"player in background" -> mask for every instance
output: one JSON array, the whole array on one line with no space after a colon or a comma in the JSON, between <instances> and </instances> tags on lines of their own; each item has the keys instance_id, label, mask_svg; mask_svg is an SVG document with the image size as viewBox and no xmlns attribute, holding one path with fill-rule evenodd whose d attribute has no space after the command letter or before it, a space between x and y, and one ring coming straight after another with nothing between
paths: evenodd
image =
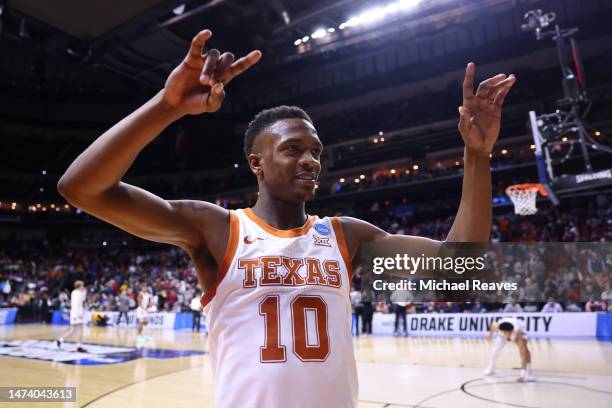
<instances>
[{"instance_id":1,"label":"player in background","mask_svg":"<svg viewBox=\"0 0 612 408\"><path fill-rule=\"evenodd\" d=\"M56 341L58 348L61 348L63 342L68 338L74 337L73 338L78 339L76 351L81 352L87 352L82 346L84 318L86 296L87 294L86 288L83 281L77 280L74 284L74 289L71 293L70 300L71 305L70 312L70 329L66 332L58 339Z\"/></svg>"},{"instance_id":2,"label":"player in background","mask_svg":"<svg viewBox=\"0 0 612 408\"><path fill-rule=\"evenodd\" d=\"M138 323L138 335L136 340L137 344L139 344L147 341L147 337L143 335L144 328L148 325L149 317L149 311L151 307L151 296L148 290L148 286L145 284L143 284L140 291L138 295L138 306L136 312L137 319Z\"/></svg>"},{"instance_id":3,"label":"player in background","mask_svg":"<svg viewBox=\"0 0 612 408\"><path fill-rule=\"evenodd\" d=\"M184 116L219 111L227 84L258 61L262 53L254 51L236 61L231 53L222 54L216 49L204 50L204 45L213 33L206 29L194 37L188 55L170 74L163 89L150 100L99 137L70 166L58 183L58 190L72 205L144 239L175 245L186 251L192 259L205 295L202 300L206 312L215 387L215 407L264 406L268 408L292 406L356 407L358 398L357 373L350 323L351 315L349 294L353 263L359 262L361 245L371 243L384 247L400 246L410 256L436 256L442 248L442 242L415 236L393 235L367 222L351 217L319 217L306 214L305 203L314 199L320 173L323 144L310 117L300 108L283 106L260 112L249 125L245 136L244 153L258 185L259 198L252 208L231 211L211 203L195 200L167 200L121 180L139 153L169 125ZM463 86L463 104L459 109L459 131L465 145L462 197L454 223L446 239L450 242L489 242L492 219L492 198L490 155L499 135L503 101L515 81L514 75L500 74L483 81L474 93L475 64L469 63L466 68ZM211 149L201 153L203 158L216 153ZM277 243L292 251L279 252ZM319 325L306 327L307 320ZM321 259L330 260L318 267Z\"/></svg>"},{"instance_id":4,"label":"player in background","mask_svg":"<svg viewBox=\"0 0 612 408\"><path fill-rule=\"evenodd\" d=\"M494 374L496 361L503 347L509 342L514 342L517 346L520 354L521 366L520 377L516 380L519 382L531 382L535 381L531 367L531 354L527 344L526 326L524 322L516 318L507 317L502 319L497 322L492 324L486 337L490 341L494 333L497 333L494 343L491 360L484 372L484 376L489 376Z\"/></svg>"},{"instance_id":5,"label":"player in background","mask_svg":"<svg viewBox=\"0 0 612 408\"><path fill-rule=\"evenodd\" d=\"M200 297L194 296L190 302L190 306L192 313L192 331L196 331L199 333L201 329L201 325L202 307L200 301Z\"/></svg>"},{"instance_id":6,"label":"player in background","mask_svg":"<svg viewBox=\"0 0 612 408\"><path fill-rule=\"evenodd\" d=\"M130 309L130 297L128 296L127 289L123 287L120 294L117 299L119 314L116 322L116 326L120 326L119 325L123 316L125 317L126 325L129 325L128 313Z\"/></svg>"}]
</instances>

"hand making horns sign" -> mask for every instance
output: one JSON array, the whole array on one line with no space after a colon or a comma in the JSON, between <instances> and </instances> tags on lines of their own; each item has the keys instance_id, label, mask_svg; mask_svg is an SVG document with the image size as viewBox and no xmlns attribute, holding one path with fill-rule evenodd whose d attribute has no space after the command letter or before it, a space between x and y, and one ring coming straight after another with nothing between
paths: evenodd
<instances>
[{"instance_id":1,"label":"hand making horns sign","mask_svg":"<svg viewBox=\"0 0 612 408\"><path fill-rule=\"evenodd\" d=\"M236 60L232 53L226 52L222 54L216 49L211 49L202 55L204 45L212 36L212 32L204 29L193 38L189 52L183 61L169 75L162 93L164 101L173 108L184 114L190 114L194 115L206 112L216 112L220 107L225 96L224 88L233 78L242 73L258 62L261 57L261 52L256 50L243 57Z\"/></svg>"},{"instance_id":2,"label":"hand making horns sign","mask_svg":"<svg viewBox=\"0 0 612 408\"><path fill-rule=\"evenodd\" d=\"M500 133L501 111L504 99L517 79L512 73L508 78L505 74L499 74L480 83L475 95L473 89L475 66L471 61L467 66L463 86L463 104L459 109L460 119L458 127L466 147L477 152L488 155L492 150Z\"/></svg>"}]
</instances>

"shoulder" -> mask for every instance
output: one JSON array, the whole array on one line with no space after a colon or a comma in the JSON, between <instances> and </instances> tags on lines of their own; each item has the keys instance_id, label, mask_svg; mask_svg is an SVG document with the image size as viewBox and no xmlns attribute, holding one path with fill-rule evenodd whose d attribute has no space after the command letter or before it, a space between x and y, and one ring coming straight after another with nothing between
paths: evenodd
<instances>
[{"instance_id":1,"label":"shoulder","mask_svg":"<svg viewBox=\"0 0 612 408\"><path fill-rule=\"evenodd\" d=\"M390 234L377 227L365 221L356 218L344 216L339 217L330 217L336 230L336 234L342 234L339 238L344 240L348 251L348 255L349 259L354 260L356 256L358 256L359 249L363 243L373 241L384 238Z\"/></svg>"},{"instance_id":2,"label":"shoulder","mask_svg":"<svg viewBox=\"0 0 612 408\"><path fill-rule=\"evenodd\" d=\"M342 228L343 231L346 237L352 237L362 242L369 241L389 235L387 232L372 224L363 220L357 218L344 216L334 217Z\"/></svg>"},{"instance_id":3,"label":"shoulder","mask_svg":"<svg viewBox=\"0 0 612 408\"><path fill-rule=\"evenodd\" d=\"M183 218L198 228L203 238L203 242L193 248L188 248L188 252L193 253L199 253L203 245L212 254L218 253L228 240L230 224L232 219L230 211L222 207L210 202L195 200L169 200L170 204L177 213Z\"/></svg>"},{"instance_id":4,"label":"shoulder","mask_svg":"<svg viewBox=\"0 0 612 408\"><path fill-rule=\"evenodd\" d=\"M204 224L226 221L229 225L229 210L215 204L209 202L197 200L168 200L168 202L176 212L183 216L200 224Z\"/></svg>"}]
</instances>

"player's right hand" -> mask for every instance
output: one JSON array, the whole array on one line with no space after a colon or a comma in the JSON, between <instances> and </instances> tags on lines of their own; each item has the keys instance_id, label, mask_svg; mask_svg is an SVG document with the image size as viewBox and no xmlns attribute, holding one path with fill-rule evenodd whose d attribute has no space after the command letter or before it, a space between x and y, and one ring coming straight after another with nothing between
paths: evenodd
<instances>
[{"instance_id":1,"label":"player's right hand","mask_svg":"<svg viewBox=\"0 0 612 408\"><path fill-rule=\"evenodd\" d=\"M490 341L492 339L492 335L489 333L485 335L485 340Z\"/></svg>"},{"instance_id":2,"label":"player's right hand","mask_svg":"<svg viewBox=\"0 0 612 408\"><path fill-rule=\"evenodd\" d=\"M169 76L162 92L164 102L181 113L194 115L206 112L214 112L219 110L225 96L224 88L233 78L242 73L258 62L261 57L261 51L253 51L236 61L234 55L228 52L222 54L216 49L211 49L202 55L203 47L207 40L211 38L212 34L211 30L203 30L193 38L189 52L185 58L172 72Z\"/></svg>"}]
</instances>

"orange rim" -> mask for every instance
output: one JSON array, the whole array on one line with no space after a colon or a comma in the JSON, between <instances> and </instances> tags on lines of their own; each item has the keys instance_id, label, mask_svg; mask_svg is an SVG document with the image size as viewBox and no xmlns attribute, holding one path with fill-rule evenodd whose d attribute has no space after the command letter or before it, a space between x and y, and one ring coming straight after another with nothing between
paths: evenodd
<instances>
[{"instance_id":1,"label":"orange rim","mask_svg":"<svg viewBox=\"0 0 612 408\"><path fill-rule=\"evenodd\" d=\"M509 195L511 191L536 189L542 196L546 197L547 193L543 185L538 183L525 183L523 184L517 184L509 186L506 188L505 192Z\"/></svg>"}]
</instances>

